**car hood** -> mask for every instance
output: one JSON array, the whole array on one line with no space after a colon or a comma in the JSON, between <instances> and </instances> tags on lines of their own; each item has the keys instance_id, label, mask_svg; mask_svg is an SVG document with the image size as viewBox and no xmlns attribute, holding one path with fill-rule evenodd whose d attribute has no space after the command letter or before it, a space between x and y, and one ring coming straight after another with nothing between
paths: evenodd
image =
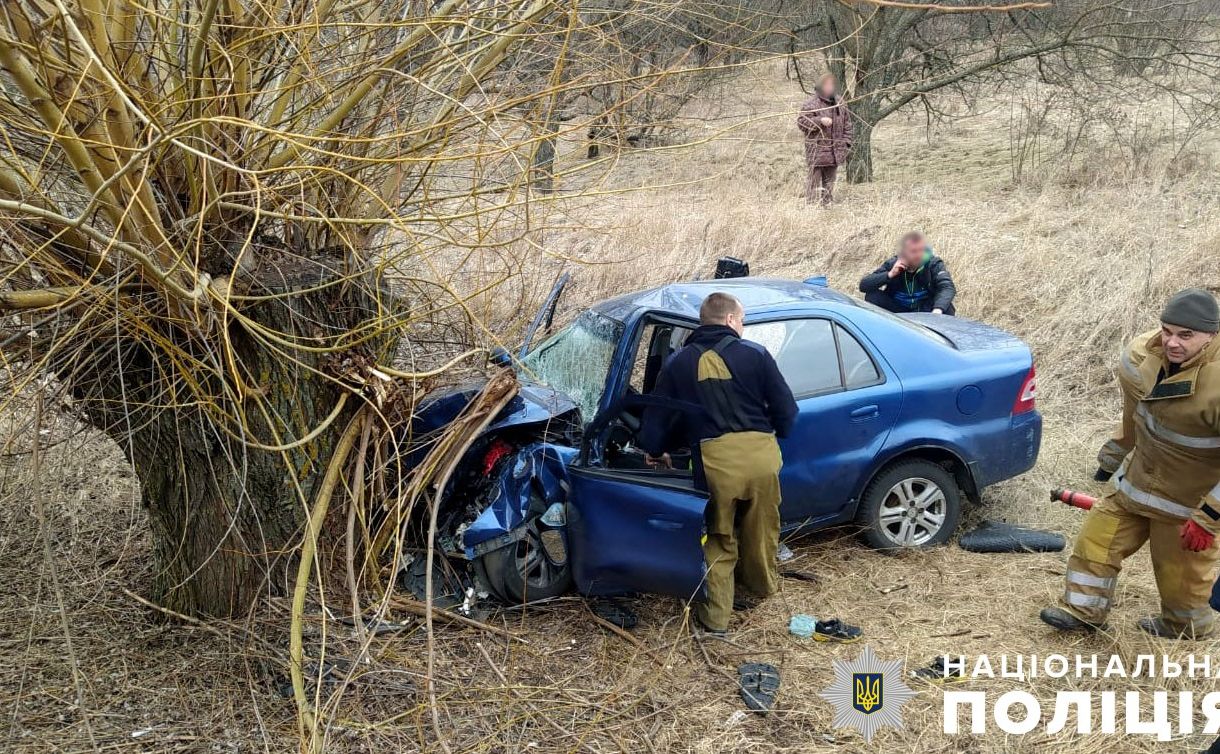
<instances>
[{"instance_id":1,"label":"car hood","mask_svg":"<svg viewBox=\"0 0 1220 754\"><path fill-rule=\"evenodd\" d=\"M972 320L964 318L926 313L910 313L901 316L928 329L946 338L958 351L1000 350L1014 348L1027 348L1019 338L1003 330Z\"/></svg>"},{"instance_id":2,"label":"car hood","mask_svg":"<svg viewBox=\"0 0 1220 754\"><path fill-rule=\"evenodd\" d=\"M575 409L577 405L564 394L546 386L527 380L522 380L519 391L488 427L485 433L508 427L544 422ZM426 396L417 408L412 421L412 427L415 434L427 433L441 428L451 423L486 384L487 379L477 379L436 391Z\"/></svg>"}]
</instances>

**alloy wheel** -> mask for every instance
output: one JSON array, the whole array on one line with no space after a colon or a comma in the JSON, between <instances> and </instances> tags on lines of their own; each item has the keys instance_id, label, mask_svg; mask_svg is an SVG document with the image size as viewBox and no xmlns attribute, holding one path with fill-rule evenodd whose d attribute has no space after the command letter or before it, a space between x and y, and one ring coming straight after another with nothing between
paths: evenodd
<instances>
[{"instance_id":1,"label":"alloy wheel","mask_svg":"<svg viewBox=\"0 0 1220 754\"><path fill-rule=\"evenodd\" d=\"M947 513L947 503L944 491L934 481L921 477L912 477L900 481L892 486L885 496L878 511L878 522L880 530L888 540L902 547L918 547L927 543L937 535L945 524Z\"/></svg>"}]
</instances>

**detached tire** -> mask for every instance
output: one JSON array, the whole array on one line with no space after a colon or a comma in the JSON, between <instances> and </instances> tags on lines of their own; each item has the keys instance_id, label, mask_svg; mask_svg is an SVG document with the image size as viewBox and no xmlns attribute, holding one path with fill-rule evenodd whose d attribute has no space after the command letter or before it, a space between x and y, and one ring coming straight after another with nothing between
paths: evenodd
<instances>
[{"instance_id":1,"label":"detached tire","mask_svg":"<svg viewBox=\"0 0 1220 754\"><path fill-rule=\"evenodd\" d=\"M570 564L562 531L548 527L536 517L522 525L525 529L524 536L508 546L487 553L480 558L479 566L488 584L502 601L511 604L520 604L557 597L568 592L572 584Z\"/></svg>"},{"instance_id":2,"label":"detached tire","mask_svg":"<svg viewBox=\"0 0 1220 754\"><path fill-rule=\"evenodd\" d=\"M869 545L880 550L922 549L946 543L957 529L961 513L961 496L954 476L938 464L922 460L899 461L885 469L866 487L855 521L862 527L862 536Z\"/></svg>"}]
</instances>

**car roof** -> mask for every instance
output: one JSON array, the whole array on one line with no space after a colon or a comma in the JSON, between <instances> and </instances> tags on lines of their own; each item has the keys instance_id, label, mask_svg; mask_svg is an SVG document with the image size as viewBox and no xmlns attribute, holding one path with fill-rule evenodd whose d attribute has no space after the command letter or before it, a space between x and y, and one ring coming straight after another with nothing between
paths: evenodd
<instances>
[{"instance_id":1,"label":"car roof","mask_svg":"<svg viewBox=\"0 0 1220 754\"><path fill-rule=\"evenodd\" d=\"M597 313L622 321L638 310L649 310L697 320L702 301L709 294L718 291L729 293L741 300L747 316L797 304L855 304L853 299L820 283L809 283L791 280L749 277L676 283L620 296L603 301L590 308Z\"/></svg>"}]
</instances>

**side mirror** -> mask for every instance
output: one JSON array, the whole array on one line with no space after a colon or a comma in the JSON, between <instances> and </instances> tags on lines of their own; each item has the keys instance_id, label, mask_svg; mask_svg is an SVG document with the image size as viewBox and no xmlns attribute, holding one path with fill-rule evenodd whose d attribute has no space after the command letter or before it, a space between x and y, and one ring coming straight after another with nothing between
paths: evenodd
<instances>
[{"instance_id":1,"label":"side mirror","mask_svg":"<svg viewBox=\"0 0 1220 754\"><path fill-rule=\"evenodd\" d=\"M504 347L496 347L489 352L489 362L495 366L512 366L513 360L511 355Z\"/></svg>"}]
</instances>

